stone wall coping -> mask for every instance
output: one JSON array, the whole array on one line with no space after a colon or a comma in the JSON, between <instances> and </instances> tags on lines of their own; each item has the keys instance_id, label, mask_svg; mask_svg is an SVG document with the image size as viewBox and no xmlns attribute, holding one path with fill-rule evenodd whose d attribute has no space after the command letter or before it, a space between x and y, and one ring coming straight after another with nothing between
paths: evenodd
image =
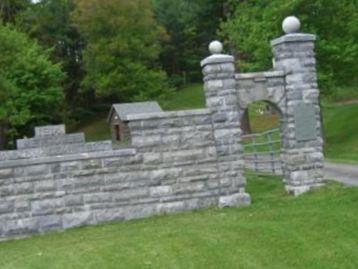
<instances>
[{"instance_id":1,"label":"stone wall coping","mask_svg":"<svg viewBox=\"0 0 358 269\"><path fill-rule=\"evenodd\" d=\"M62 134L51 136L37 136L30 138L17 139L16 141L16 145L18 149L37 148L46 147L46 141L58 141L53 143L71 144L75 142L74 141L66 142L65 140L69 139L73 139L77 142L85 141L85 134L81 132L81 133ZM30 143L36 143L34 144L30 145L32 144Z\"/></svg>"},{"instance_id":2,"label":"stone wall coping","mask_svg":"<svg viewBox=\"0 0 358 269\"><path fill-rule=\"evenodd\" d=\"M201 61L201 67L204 67L205 65L212 64L229 63L233 63L234 61L234 57L230 55L222 54L215 54L208 57Z\"/></svg>"},{"instance_id":3,"label":"stone wall coping","mask_svg":"<svg viewBox=\"0 0 358 269\"><path fill-rule=\"evenodd\" d=\"M46 147L21 149L11 150L0 151L0 162L3 161L34 158L42 157L59 155L55 152L59 150L59 147L64 147L69 146L72 148L80 147L84 151L76 153L86 153L88 149L92 147L109 146L112 148L112 140L102 140L104 141L99 141L83 143L76 143L68 145L55 145ZM66 155L66 152L60 151L64 153L62 155ZM55 154L49 154L53 151ZM74 154L69 152L68 154Z\"/></svg>"},{"instance_id":4,"label":"stone wall coping","mask_svg":"<svg viewBox=\"0 0 358 269\"><path fill-rule=\"evenodd\" d=\"M95 152L81 153L65 155L55 156L50 156L37 158L25 159L14 160L4 161L0 161L0 168L7 168L23 166L31 165L44 164L60 162L64 162L84 160L93 159L103 158L116 157L120 157L133 156L137 154L136 148L124 148L126 149L111 150L107 151Z\"/></svg>"},{"instance_id":5,"label":"stone wall coping","mask_svg":"<svg viewBox=\"0 0 358 269\"><path fill-rule=\"evenodd\" d=\"M275 39L270 42L271 46L275 46L283 43L290 42L305 42L312 41L312 42L316 40L316 35L311 34L297 33L293 33L291 34L287 34L278 38Z\"/></svg>"},{"instance_id":6,"label":"stone wall coping","mask_svg":"<svg viewBox=\"0 0 358 269\"><path fill-rule=\"evenodd\" d=\"M129 121L144 120L159 119L172 118L177 117L198 116L203 115L207 115L211 114L211 110L209 109L195 109L193 110L185 110L177 111L157 112L150 113L136 114L128 115L122 120Z\"/></svg>"},{"instance_id":7,"label":"stone wall coping","mask_svg":"<svg viewBox=\"0 0 358 269\"><path fill-rule=\"evenodd\" d=\"M262 78L279 77L283 77L285 76L285 72L283 71L267 71L263 72L259 72L241 73L237 73L235 74L235 78L239 80L249 79Z\"/></svg>"}]
</instances>

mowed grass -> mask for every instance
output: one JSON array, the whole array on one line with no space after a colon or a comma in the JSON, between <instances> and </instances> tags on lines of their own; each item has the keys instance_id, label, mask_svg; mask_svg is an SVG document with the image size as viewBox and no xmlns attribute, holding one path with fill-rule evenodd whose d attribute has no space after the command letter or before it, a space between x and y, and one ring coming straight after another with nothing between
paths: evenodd
<instances>
[{"instance_id":1,"label":"mowed grass","mask_svg":"<svg viewBox=\"0 0 358 269\"><path fill-rule=\"evenodd\" d=\"M330 159L335 160L353 162L351 161L358 163L358 104L348 104L344 105L328 105L324 107L323 112L325 140L325 156Z\"/></svg>"},{"instance_id":2,"label":"mowed grass","mask_svg":"<svg viewBox=\"0 0 358 269\"><path fill-rule=\"evenodd\" d=\"M90 121L86 122L82 124L77 128L76 128L75 132L81 132L85 133L86 141L92 141L107 140L111 140L111 137L109 125L107 122L107 115L105 114L101 114L101 115L97 117Z\"/></svg>"},{"instance_id":3,"label":"mowed grass","mask_svg":"<svg viewBox=\"0 0 358 269\"><path fill-rule=\"evenodd\" d=\"M202 83L198 83L194 84L191 84L185 87L174 92L174 94L170 96L166 101L160 102L160 104L164 110L183 110L190 109L205 108L205 101L203 85Z\"/></svg>"},{"instance_id":4,"label":"mowed grass","mask_svg":"<svg viewBox=\"0 0 358 269\"><path fill-rule=\"evenodd\" d=\"M269 113L265 112L267 104L267 103L263 101L259 101L249 105L249 116L251 131L254 133L260 133L269 130L280 128L280 117L279 113Z\"/></svg>"},{"instance_id":5,"label":"mowed grass","mask_svg":"<svg viewBox=\"0 0 358 269\"><path fill-rule=\"evenodd\" d=\"M54 233L22 240L0 243L0 269L26 269L62 268L71 269L84 268L88 269L133 268L214 268L239 268L292 269L297 268L308 269L312 268L349 269L358 269L358 188L347 188L335 183L296 198L286 194L282 184L277 178L250 175L247 190L252 196L253 204L249 207L220 209L214 208L198 211L131 221L108 224L95 227L88 227L69 230L63 233Z\"/></svg>"}]
</instances>

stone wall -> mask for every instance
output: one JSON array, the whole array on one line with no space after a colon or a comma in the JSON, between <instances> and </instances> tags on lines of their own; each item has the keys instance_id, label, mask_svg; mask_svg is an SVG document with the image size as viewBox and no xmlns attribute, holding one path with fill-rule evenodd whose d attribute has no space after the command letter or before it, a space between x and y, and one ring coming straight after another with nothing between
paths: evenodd
<instances>
[{"instance_id":1,"label":"stone wall","mask_svg":"<svg viewBox=\"0 0 358 269\"><path fill-rule=\"evenodd\" d=\"M110 142L84 143L83 134L68 135L57 131L64 126L49 127L42 128L48 130L46 135L36 134L35 138L18 140L19 150L2 152L0 166L0 239L20 237L52 230L61 230L72 227L95 224L108 221L134 219L159 214L216 206L222 206L238 204L248 204L250 200L248 195L234 195L242 190L228 178L220 178L219 165L213 128L211 110L199 110L143 114L128 116L132 137L132 146L128 148L113 150Z\"/></svg>"},{"instance_id":2,"label":"stone wall","mask_svg":"<svg viewBox=\"0 0 358 269\"><path fill-rule=\"evenodd\" d=\"M323 184L323 144L319 98L319 91L317 82L316 65L314 47L315 35L299 33L291 33L276 39L271 42L274 56L274 69L285 72L285 94L283 112L282 137L282 166L285 185L288 191L295 194L299 194L307 191L313 187L319 186Z\"/></svg>"},{"instance_id":3,"label":"stone wall","mask_svg":"<svg viewBox=\"0 0 358 269\"><path fill-rule=\"evenodd\" d=\"M273 71L241 74L236 74L238 102L241 116L250 103L258 101L266 101L274 105L280 113L281 119L281 159L284 183L288 192L298 195L323 184L323 144L318 87L317 83L316 64L314 48L314 42L316 38L314 35L293 32L276 39L271 42L273 53Z\"/></svg>"},{"instance_id":4,"label":"stone wall","mask_svg":"<svg viewBox=\"0 0 358 269\"><path fill-rule=\"evenodd\" d=\"M313 35L290 33L272 42L274 57L274 71L245 74L235 74L234 58L229 55L221 54L222 46L219 42L214 42L209 46L212 54L201 62L204 78L204 88L207 109L129 115L123 120L127 122L131 133L131 144L128 148L114 149L110 141L85 143L84 134L66 134L64 125L39 127L35 129L35 138L17 140L17 150L0 152L0 240L73 227L94 224L109 221L139 218L160 214L216 206L248 205L251 197L245 192L246 182L242 172L244 167L241 140L241 116L250 103L261 100L274 103L281 112L282 166L287 191L299 194L321 184L323 163L322 142L314 53Z\"/></svg>"},{"instance_id":5,"label":"stone wall","mask_svg":"<svg viewBox=\"0 0 358 269\"><path fill-rule=\"evenodd\" d=\"M238 101L240 109L244 110L251 104L257 101L265 101L269 102L277 107L280 111L284 109L285 103L285 75L283 71L266 71L268 72L244 73L239 73L235 75L237 82L237 87Z\"/></svg>"}]
</instances>

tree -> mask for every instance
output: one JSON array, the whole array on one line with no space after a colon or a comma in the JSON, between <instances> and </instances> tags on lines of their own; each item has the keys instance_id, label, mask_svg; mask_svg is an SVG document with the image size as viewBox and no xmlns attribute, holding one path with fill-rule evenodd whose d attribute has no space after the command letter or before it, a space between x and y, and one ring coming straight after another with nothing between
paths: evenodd
<instances>
[{"instance_id":1,"label":"tree","mask_svg":"<svg viewBox=\"0 0 358 269\"><path fill-rule=\"evenodd\" d=\"M16 18L17 13L27 8L31 4L31 0L1 0L0 3L0 17L4 24L11 22L12 24L15 20L15 16Z\"/></svg>"},{"instance_id":2,"label":"tree","mask_svg":"<svg viewBox=\"0 0 358 269\"><path fill-rule=\"evenodd\" d=\"M169 35L169 39L164 42L164 50L161 55L161 59L164 68L173 79L178 78L185 75L187 80L196 81L201 80L201 72L199 63L204 57L208 56L208 44L216 38L216 33L221 21L224 17L224 7L225 1L201 0L153 0L156 18L160 24L164 26Z\"/></svg>"},{"instance_id":3,"label":"tree","mask_svg":"<svg viewBox=\"0 0 358 269\"><path fill-rule=\"evenodd\" d=\"M319 82L325 93L329 94L335 85L357 85L358 66L356 62L358 55L358 10L357 1L345 0L338 1L332 0L281 0L259 1L250 0L246 1L238 1L230 0L230 9L233 15L222 25L221 35L233 49L237 58L237 63L242 71L254 71L266 69L271 67L271 49L268 41L283 34L280 26L285 16L294 15L301 19L302 31L317 34L317 54Z\"/></svg>"},{"instance_id":4,"label":"tree","mask_svg":"<svg viewBox=\"0 0 358 269\"><path fill-rule=\"evenodd\" d=\"M111 98L111 101L145 100L158 97L166 92L169 88L165 73L159 69L158 59L160 51L160 41L166 34L154 19L151 5L149 0L134 0L130 1L124 0L75 0L77 7L72 16L76 26L86 42L86 47L84 51L84 67L87 72L83 83L86 89L95 91L97 97Z\"/></svg>"},{"instance_id":5,"label":"tree","mask_svg":"<svg viewBox=\"0 0 358 269\"><path fill-rule=\"evenodd\" d=\"M62 105L63 95L60 83L64 76L59 65L53 64L49 61L49 52L44 50L35 42L31 40L23 33L17 31L8 26L0 26L0 50L2 55L0 59L0 149L4 149L15 135L20 135L27 134L27 130L32 129L35 125L52 122L58 122L61 118L61 114L60 110Z\"/></svg>"},{"instance_id":6,"label":"tree","mask_svg":"<svg viewBox=\"0 0 358 269\"><path fill-rule=\"evenodd\" d=\"M51 48L51 59L57 63L61 63L62 70L67 74L64 85L66 104L72 107L78 107L81 97L78 93L83 76L82 57L83 42L77 30L73 25L70 16L75 7L73 0L44 0L33 5L19 16L17 24L24 31L28 33L31 37L36 38L43 47L47 48Z\"/></svg>"}]
</instances>

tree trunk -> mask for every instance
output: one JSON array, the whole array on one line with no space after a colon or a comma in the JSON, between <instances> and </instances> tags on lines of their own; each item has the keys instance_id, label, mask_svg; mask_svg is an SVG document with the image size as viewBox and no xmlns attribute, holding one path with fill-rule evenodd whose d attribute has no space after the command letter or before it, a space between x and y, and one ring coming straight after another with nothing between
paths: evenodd
<instances>
[{"instance_id":1,"label":"tree trunk","mask_svg":"<svg viewBox=\"0 0 358 269\"><path fill-rule=\"evenodd\" d=\"M0 124L0 150L5 150L7 147L7 135L6 137L7 130L7 126L5 124L1 123Z\"/></svg>"}]
</instances>

